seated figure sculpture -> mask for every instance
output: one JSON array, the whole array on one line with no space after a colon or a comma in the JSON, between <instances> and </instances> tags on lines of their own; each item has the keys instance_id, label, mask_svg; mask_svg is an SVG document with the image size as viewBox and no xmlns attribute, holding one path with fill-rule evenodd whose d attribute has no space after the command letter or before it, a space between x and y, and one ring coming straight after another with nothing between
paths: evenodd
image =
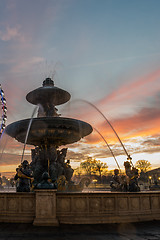
<instances>
[{"instance_id":1,"label":"seated figure sculpture","mask_svg":"<svg viewBox=\"0 0 160 240\"><path fill-rule=\"evenodd\" d=\"M65 159L67 152L67 148L63 148L62 150L57 150L57 166L58 176L56 177L59 177L63 175L64 175L64 171Z\"/></svg>"},{"instance_id":2,"label":"seated figure sculpture","mask_svg":"<svg viewBox=\"0 0 160 240\"><path fill-rule=\"evenodd\" d=\"M111 185L111 190L113 190L117 191L121 190L121 185L120 181L119 170L118 169L114 169L114 175L112 177L113 181L111 181L110 187Z\"/></svg>"},{"instance_id":3,"label":"seated figure sculpture","mask_svg":"<svg viewBox=\"0 0 160 240\"><path fill-rule=\"evenodd\" d=\"M36 149L32 149L32 161L30 164L31 168L33 172L34 180L33 182L34 188L37 188L38 184L42 182L43 178L43 173L45 172L49 172L49 177L53 183L54 182L55 182L57 178L57 152L54 146L47 149L39 147L34 148ZM44 161L44 159L48 159L48 161Z\"/></svg>"},{"instance_id":4,"label":"seated figure sculpture","mask_svg":"<svg viewBox=\"0 0 160 240\"><path fill-rule=\"evenodd\" d=\"M16 179L16 188L17 192L30 192L31 186L32 172L30 168L29 164L27 160L24 160L20 166L16 169L17 172L14 178L15 181Z\"/></svg>"},{"instance_id":5,"label":"seated figure sculpture","mask_svg":"<svg viewBox=\"0 0 160 240\"><path fill-rule=\"evenodd\" d=\"M65 161L66 156L67 152L67 148L64 148L60 150L58 150L53 146L49 146L51 147L46 149L44 148L37 147L34 149L32 149L32 161L30 164L31 168L33 172L34 179L33 184L34 188L39 188L43 184L39 185L39 184L44 182L42 177L44 172L48 172L49 174L49 178L52 183L55 183L53 188L56 188L56 184L58 179L64 176L68 184L72 184L71 180L74 170L71 168L69 160ZM44 159L48 159L48 163L46 166L46 161L44 161Z\"/></svg>"},{"instance_id":6,"label":"seated figure sculpture","mask_svg":"<svg viewBox=\"0 0 160 240\"><path fill-rule=\"evenodd\" d=\"M38 183L36 188L39 189L53 189L57 187L53 184L54 183L49 182L49 176L48 172L44 172L42 175L42 181L39 183Z\"/></svg>"},{"instance_id":7,"label":"seated figure sculpture","mask_svg":"<svg viewBox=\"0 0 160 240\"><path fill-rule=\"evenodd\" d=\"M71 181L71 179L73 175L74 170L71 168L70 164L70 160L67 160L67 162L65 162L65 158L67 153L67 148L63 148L60 152L58 149L57 153L57 157L58 171L58 177L62 176L63 174L68 182L69 184Z\"/></svg>"},{"instance_id":8,"label":"seated figure sculpture","mask_svg":"<svg viewBox=\"0 0 160 240\"><path fill-rule=\"evenodd\" d=\"M120 176L119 174L119 170L117 169L114 170L114 175L112 176L113 182L112 180L110 185L111 187L111 191L117 191L126 192L128 190L127 185L126 177L123 175Z\"/></svg>"},{"instance_id":9,"label":"seated figure sculpture","mask_svg":"<svg viewBox=\"0 0 160 240\"><path fill-rule=\"evenodd\" d=\"M57 151L55 147L51 147L48 154L49 158L49 174L50 178L53 183L55 182L58 176L57 163Z\"/></svg>"},{"instance_id":10,"label":"seated figure sculpture","mask_svg":"<svg viewBox=\"0 0 160 240\"><path fill-rule=\"evenodd\" d=\"M71 180L71 179L73 175L74 170L72 169L70 164L70 160L67 160L66 164L65 162L65 175L66 179L70 184Z\"/></svg>"},{"instance_id":11,"label":"seated figure sculpture","mask_svg":"<svg viewBox=\"0 0 160 240\"><path fill-rule=\"evenodd\" d=\"M34 181L33 184L35 187L42 179L42 175L44 171L43 160L45 154L40 147L36 147L35 149L32 149L32 162L30 164L31 168L33 172Z\"/></svg>"},{"instance_id":12,"label":"seated figure sculpture","mask_svg":"<svg viewBox=\"0 0 160 240\"><path fill-rule=\"evenodd\" d=\"M56 113L58 112L58 110L54 105L47 103L43 105L45 106L43 108L40 104L39 106L38 113L37 117L44 117L48 116L57 117L61 115L61 114Z\"/></svg>"},{"instance_id":13,"label":"seated figure sculpture","mask_svg":"<svg viewBox=\"0 0 160 240\"><path fill-rule=\"evenodd\" d=\"M140 187L138 185L138 169L137 169L133 167L131 167L131 165L129 161L125 161L124 164L126 174L128 178L128 191L131 192L136 192L140 191Z\"/></svg>"}]
</instances>

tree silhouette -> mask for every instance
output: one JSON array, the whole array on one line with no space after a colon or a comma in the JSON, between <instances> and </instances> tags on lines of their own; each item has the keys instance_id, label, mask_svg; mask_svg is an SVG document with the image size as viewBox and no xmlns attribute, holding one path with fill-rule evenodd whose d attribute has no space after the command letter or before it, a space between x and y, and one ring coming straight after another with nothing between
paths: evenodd
<instances>
[{"instance_id":1,"label":"tree silhouette","mask_svg":"<svg viewBox=\"0 0 160 240\"><path fill-rule=\"evenodd\" d=\"M107 164L102 162L99 160L97 160L91 157L87 157L87 159L80 164L81 168L83 168L86 173L86 174L91 176L94 172L95 175L98 171L98 175L100 176L100 180L101 180L102 172L107 170L108 168Z\"/></svg>"},{"instance_id":2,"label":"tree silhouette","mask_svg":"<svg viewBox=\"0 0 160 240\"><path fill-rule=\"evenodd\" d=\"M102 173L105 169L105 172L108 168L107 164L102 162L99 160L95 160L95 172L96 170L99 174L100 178L100 183L102 179Z\"/></svg>"},{"instance_id":3,"label":"tree silhouette","mask_svg":"<svg viewBox=\"0 0 160 240\"><path fill-rule=\"evenodd\" d=\"M81 165L81 169L82 167L86 173L86 174L92 176L90 175L94 172L95 166L95 162L96 160L91 157L87 157L87 159L85 161L81 162L80 167Z\"/></svg>"},{"instance_id":4,"label":"tree silhouette","mask_svg":"<svg viewBox=\"0 0 160 240\"><path fill-rule=\"evenodd\" d=\"M142 171L145 172L151 168L151 163L147 160L138 160L135 165L136 167L137 168Z\"/></svg>"}]
</instances>

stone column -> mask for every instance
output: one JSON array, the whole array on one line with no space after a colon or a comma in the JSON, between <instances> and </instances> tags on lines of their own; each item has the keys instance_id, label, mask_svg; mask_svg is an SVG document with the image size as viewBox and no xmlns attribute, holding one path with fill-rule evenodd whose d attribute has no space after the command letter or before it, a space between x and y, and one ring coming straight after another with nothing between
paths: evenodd
<instances>
[{"instance_id":1,"label":"stone column","mask_svg":"<svg viewBox=\"0 0 160 240\"><path fill-rule=\"evenodd\" d=\"M58 190L50 189L37 189L39 190L35 190L36 196L36 215L34 220L33 225L42 226L58 226L59 224L59 223L56 217L56 191Z\"/></svg>"}]
</instances>

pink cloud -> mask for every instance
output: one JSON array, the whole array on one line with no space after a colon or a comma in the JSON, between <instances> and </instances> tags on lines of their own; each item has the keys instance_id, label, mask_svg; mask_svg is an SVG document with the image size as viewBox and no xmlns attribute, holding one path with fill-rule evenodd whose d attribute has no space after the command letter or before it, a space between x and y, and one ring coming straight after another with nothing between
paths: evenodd
<instances>
[{"instance_id":1,"label":"pink cloud","mask_svg":"<svg viewBox=\"0 0 160 240\"><path fill-rule=\"evenodd\" d=\"M24 41L24 37L22 33L20 31L20 26L17 26L13 27L7 26L5 30L4 31L0 30L0 39L3 41L17 40L22 42Z\"/></svg>"},{"instance_id":2,"label":"pink cloud","mask_svg":"<svg viewBox=\"0 0 160 240\"><path fill-rule=\"evenodd\" d=\"M160 71L159 69L157 70L152 72L147 75L141 77L137 79L133 79L131 82L127 83L125 81L125 84L121 86L116 90L109 95L99 101L99 103L97 103L99 106L109 104L107 105L112 104L116 102L119 106L119 103L125 103L128 101L133 101L135 102L153 95L159 91L160 91L160 86L159 82L160 76Z\"/></svg>"}]
</instances>

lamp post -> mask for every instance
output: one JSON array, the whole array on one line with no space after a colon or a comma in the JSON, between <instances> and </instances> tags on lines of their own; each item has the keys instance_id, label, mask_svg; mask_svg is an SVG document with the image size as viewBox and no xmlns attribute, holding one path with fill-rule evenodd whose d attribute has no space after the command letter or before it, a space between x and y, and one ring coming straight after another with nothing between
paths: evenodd
<instances>
[{"instance_id":1,"label":"lamp post","mask_svg":"<svg viewBox=\"0 0 160 240\"><path fill-rule=\"evenodd\" d=\"M149 184L151 185L152 180L151 182L152 179L152 176L149 176Z\"/></svg>"}]
</instances>

